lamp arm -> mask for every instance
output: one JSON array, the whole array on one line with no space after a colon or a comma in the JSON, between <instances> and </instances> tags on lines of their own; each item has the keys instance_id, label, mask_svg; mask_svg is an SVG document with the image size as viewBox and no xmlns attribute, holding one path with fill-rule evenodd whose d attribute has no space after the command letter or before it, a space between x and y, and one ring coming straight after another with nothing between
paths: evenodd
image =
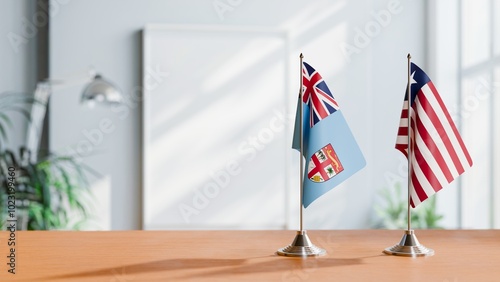
<instances>
[{"instance_id":1,"label":"lamp arm","mask_svg":"<svg viewBox=\"0 0 500 282\"><path fill-rule=\"evenodd\" d=\"M31 106L30 121L27 130L27 142L26 146L31 153L31 161L36 163L40 144L41 135L43 130L43 125L45 118L48 102L51 92L51 86L49 82L38 82L34 94L34 98L36 102Z\"/></svg>"},{"instance_id":2,"label":"lamp arm","mask_svg":"<svg viewBox=\"0 0 500 282\"><path fill-rule=\"evenodd\" d=\"M56 91L62 89L91 82L93 80L97 73L96 72L93 68L88 68L90 69L85 72L80 72L70 77L64 78L49 78L43 81L45 83L49 84L52 89L52 91Z\"/></svg>"}]
</instances>

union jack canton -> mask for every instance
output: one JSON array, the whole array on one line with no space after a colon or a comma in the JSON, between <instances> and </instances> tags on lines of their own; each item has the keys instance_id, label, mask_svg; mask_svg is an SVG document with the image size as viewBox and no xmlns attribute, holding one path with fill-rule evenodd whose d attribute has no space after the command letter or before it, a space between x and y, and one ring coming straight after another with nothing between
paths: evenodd
<instances>
[{"instance_id":1,"label":"union jack canton","mask_svg":"<svg viewBox=\"0 0 500 282\"><path fill-rule=\"evenodd\" d=\"M319 73L307 63L303 62L303 102L309 106L310 112L310 126L311 128L320 121L339 109L339 106L334 98L327 85Z\"/></svg>"}]
</instances>

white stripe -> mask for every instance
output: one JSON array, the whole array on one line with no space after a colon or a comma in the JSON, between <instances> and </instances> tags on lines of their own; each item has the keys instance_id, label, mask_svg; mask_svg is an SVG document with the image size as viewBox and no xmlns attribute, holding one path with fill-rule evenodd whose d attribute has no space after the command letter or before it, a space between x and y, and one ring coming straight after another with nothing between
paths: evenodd
<instances>
[{"instance_id":1,"label":"white stripe","mask_svg":"<svg viewBox=\"0 0 500 282\"><path fill-rule=\"evenodd\" d=\"M339 108L340 107L328 99L332 99L335 100L334 98L325 92L320 89L321 88L315 88L317 89L319 93L318 94L320 95L317 95L320 100L329 105L335 109L338 110ZM324 105L325 111L329 111L328 110Z\"/></svg>"},{"instance_id":2,"label":"white stripe","mask_svg":"<svg viewBox=\"0 0 500 282\"><path fill-rule=\"evenodd\" d=\"M429 102L435 110L436 114L441 121L443 125L447 135L449 137L453 147L459 158L462 165L465 169L470 167L468 163L467 159L453 131L452 127L448 121L444 112L448 109L442 109L439 104L430 87L426 84L422 89L422 90Z\"/></svg>"},{"instance_id":3,"label":"white stripe","mask_svg":"<svg viewBox=\"0 0 500 282\"><path fill-rule=\"evenodd\" d=\"M405 135L398 135L397 137L396 144L403 144L407 145L408 143L408 137Z\"/></svg>"},{"instance_id":4,"label":"white stripe","mask_svg":"<svg viewBox=\"0 0 500 282\"><path fill-rule=\"evenodd\" d=\"M454 164L452 159L445 146L442 139L437 131L437 130L425 111L424 110L417 96L416 102L417 112L422 124L426 129L431 138L436 145L452 175L455 179L459 174Z\"/></svg>"},{"instance_id":5,"label":"white stripe","mask_svg":"<svg viewBox=\"0 0 500 282\"><path fill-rule=\"evenodd\" d=\"M399 127L407 127L408 125L408 118L401 118L400 121Z\"/></svg>"},{"instance_id":6,"label":"white stripe","mask_svg":"<svg viewBox=\"0 0 500 282\"><path fill-rule=\"evenodd\" d=\"M329 112L329 110L326 106L325 104L328 104L329 105L336 110L340 109L339 108L339 106L335 104L331 101L330 101L327 99L321 96L319 96L320 100L323 102L322 105L326 112Z\"/></svg>"}]
</instances>

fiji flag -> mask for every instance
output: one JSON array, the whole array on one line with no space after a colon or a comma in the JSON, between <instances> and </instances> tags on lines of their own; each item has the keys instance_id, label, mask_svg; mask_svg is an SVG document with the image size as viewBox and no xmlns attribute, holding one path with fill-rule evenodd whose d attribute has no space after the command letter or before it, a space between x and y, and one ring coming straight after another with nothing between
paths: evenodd
<instances>
[{"instance_id":1,"label":"fiji flag","mask_svg":"<svg viewBox=\"0 0 500 282\"><path fill-rule=\"evenodd\" d=\"M303 90L303 142L304 150L303 154L306 159L303 188L303 204L306 208L315 200L345 180L364 167L366 163L362 154L342 114L336 101L319 73L304 61L302 69ZM300 109L297 107L297 113L292 147L300 151Z\"/></svg>"}]
</instances>

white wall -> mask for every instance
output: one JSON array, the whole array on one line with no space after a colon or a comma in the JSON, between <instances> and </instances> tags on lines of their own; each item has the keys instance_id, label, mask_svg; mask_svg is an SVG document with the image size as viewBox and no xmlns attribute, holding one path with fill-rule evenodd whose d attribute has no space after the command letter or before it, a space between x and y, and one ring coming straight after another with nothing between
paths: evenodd
<instances>
[{"instance_id":1,"label":"white wall","mask_svg":"<svg viewBox=\"0 0 500 282\"><path fill-rule=\"evenodd\" d=\"M394 149L394 145L406 81L406 53L411 52L415 62L425 68L424 1L313 1L251 1L199 0L195 1L119 0L76 0L70 1L52 0L52 5L60 5L57 15L51 18L50 33L50 68L52 77L72 76L92 66L120 86L128 102L119 112L106 108L87 109L78 104L80 89L76 87L55 93L51 99L51 112L50 137L52 149L82 151L86 163L101 173L101 177L95 178L93 190L96 195L96 225L91 228L108 229L139 229L141 225L141 138L140 99L136 99L141 82L141 29L149 23L252 26L287 30L291 38L290 53L294 64L299 53L303 52L308 60L322 75L338 100L367 160L367 167L353 177L318 200L305 211L305 227L309 229L352 229L369 227L377 190L388 185L387 176L398 175L403 156ZM297 225L297 189L290 189L291 214L288 219L290 228L295 229ZM113 131L105 134L99 127L103 119L111 122ZM340 49L348 43L353 53L347 57ZM381 14L389 15L378 24L376 20ZM297 89L292 89L291 95L296 95ZM394 12L380 12L389 9Z\"/></svg>"},{"instance_id":2,"label":"white wall","mask_svg":"<svg viewBox=\"0 0 500 282\"><path fill-rule=\"evenodd\" d=\"M1 67L0 72L0 92L32 93L35 88L37 71L36 48L36 43L37 29L31 29L32 18L36 10L35 1L3 0L0 12L0 63ZM26 120L19 115L13 114L12 117L14 125L8 140L9 147L17 151L18 146L24 143L24 139L26 128Z\"/></svg>"}]
</instances>

